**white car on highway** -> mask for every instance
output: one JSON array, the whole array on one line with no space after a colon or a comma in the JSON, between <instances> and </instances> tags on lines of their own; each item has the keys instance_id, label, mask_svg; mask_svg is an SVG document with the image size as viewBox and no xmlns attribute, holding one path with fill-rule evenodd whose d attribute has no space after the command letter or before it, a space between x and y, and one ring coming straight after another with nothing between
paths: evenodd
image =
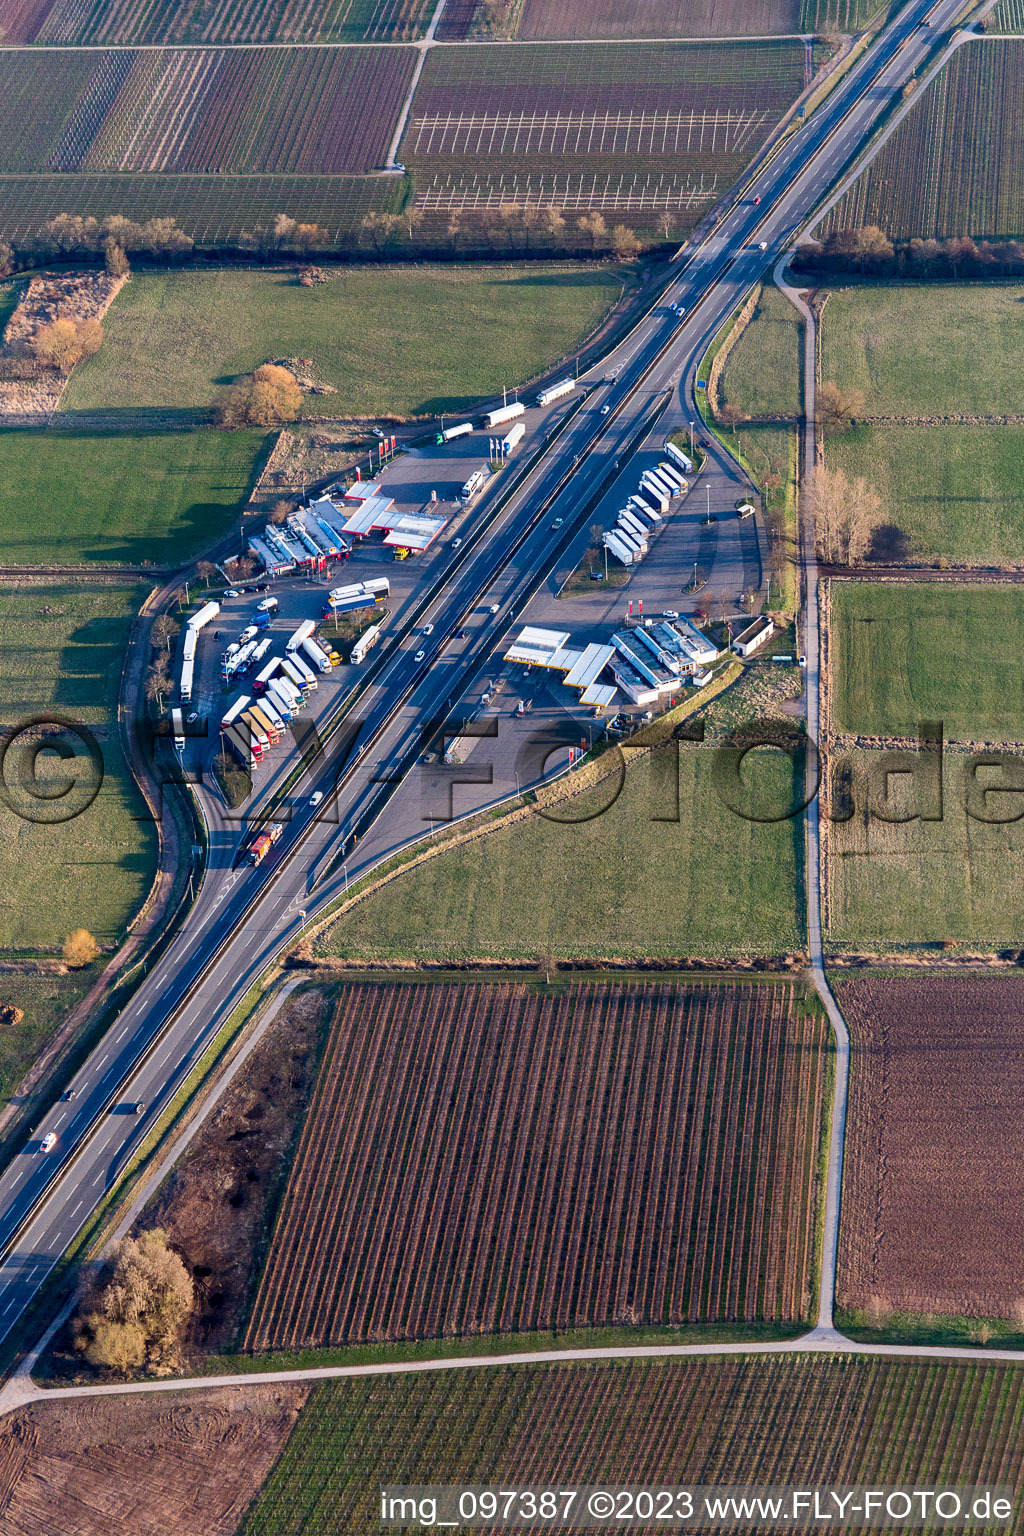
<instances>
[{"instance_id":1,"label":"white car on highway","mask_svg":"<svg viewBox=\"0 0 1024 1536\"><path fill-rule=\"evenodd\" d=\"M417 663L421 662L425 659L426 653L425 649L421 649L414 655L414 661Z\"/></svg>"},{"instance_id":2,"label":"white car on highway","mask_svg":"<svg viewBox=\"0 0 1024 1536\"><path fill-rule=\"evenodd\" d=\"M57 1137L55 1133L51 1131L44 1136L40 1143L40 1151L43 1153L49 1153L55 1146L57 1141Z\"/></svg>"},{"instance_id":3,"label":"white car on highway","mask_svg":"<svg viewBox=\"0 0 1024 1536\"><path fill-rule=\"evenodd\" d=\"M311 807L315 807L320 804L323 799L323 792L318 790L312 794L309 803Z\"/></svg>"}]
</instances>

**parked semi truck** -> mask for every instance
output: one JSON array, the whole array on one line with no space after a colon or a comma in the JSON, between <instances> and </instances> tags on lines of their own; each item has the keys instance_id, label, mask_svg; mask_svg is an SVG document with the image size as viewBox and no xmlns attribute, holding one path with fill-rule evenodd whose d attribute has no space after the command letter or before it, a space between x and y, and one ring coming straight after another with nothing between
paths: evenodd
<instances>
[{"instance_id":1,"label":"parked semi truck","mask_svg":"<svg viewBox=\"0 0 1024 1536\"><path fill-rule=\"evenodd\" d=\"M237 724L224 731L224 739L249 771L252 771L262 758L262 748L245 727Z\"/></svg>"},{"instance_id":2,"label":"parked semi truck","mask_svg":"<svg viewBox=\"0 0 1024 1536\"><path fill-rule=\"evenodd\" d=\"M180 755L184 753L186 743L182 711L179 707L174 707L171 713L174 750Z\"/></svg>"},{"instance_id":3,"label":"parked semi truck","mask_svg":"<svg viewBox=\"0 0 1024 1536\"><path fill-rule=\"evenodd\" d=\"M267 737L271 746L277 745L280 740L280 731L275 723L259 704L254 704L250 709L249 713L258 726L263 730Z\"/></svg>"},{"instance_id":4,"label":"parked semi truck","mask_svg":"<svg viewBox=\"0 0 1024 1536\"><path fill-rule=\"evenodd\" d=\"M505 437L500 441L501 456L506 457L512 454L525 435L525 424L520 421L516 423Z\"/></svg>"},{"instance_id":5,"label":"parked semi truck","mask_svg":"<svg viewBox=\"0 0 1024 1536\"><path fill-rule=\"evenodd\" d=\"M280 658L274 658L265 664L254 680L253 685L255 695L260 696L265 692L270 681L280 666Z\"/></svg>"},{"instance_id":6,"label":"parked semi truck","mask_svg":"<svg viewBox=\"0 0 1024 1536\"><path fill-rule=\"evenodd\" d=\"M489 429L514 420L525 413L525 406L519 402L511 402L484 414L484 425Z\"/></svg>"},{"instance_id":7,"label":"parked semi truck","mask_svg":"<svg viewBox=\"0 0 1024 1536\"><path fill-rule=\"evenodd\" d=\"M308 619L299 626L286 643L285 649L288 656L295 653L307 638L315 634L316 624L314 620Z\"/></svg>"},{"instance_id":8,"label":"parked semi truck","mask_svg":"<svg viewBox=\"0 0 1024 1536\"><path fill-rule=\"evenodd\" d=\"M289 663L299 674L306 689L315 690L318 686L317 678L313 671L300 652L296 649L288 659Z\"/></svg>"},{"instance_id":9,"label":"parked semi truck","mask_svg":"<svg viewBox=\"0 0 1024 1536\"><path fill-rule=\"evenodd\" d=\"M691 474L694 466L692 458L670 440L666 440L663 446L663 450L669 459L687 474Z\"/></svg>"},{"instance_id":10,"label":"parked semi truck","mask_svg":"<svg viewBox=\"0 0 1024 1536\"><path fill-rule=\"evenodd\" d=\"M240 724L247 727L253 739L260 746L262 754L268 752L270 747L269 738L262 726L258 724L250 709L240 717Z\"/></svg>"},{"instance_id":11,"label":"parked semi truck","mask_svg":"<svg viewBox=\"0 0 1024 1536\"><path fill-rule=\"evenodd\" d=\"M327 655L311 635L303 643L301 648L302 654L319 672L324 673L331 672L331 663Z\"/></svg>"},{"instance_id":12,"label":"parked semi truck","mask_svg":"<svg viewBox=\"0 0 1024 1536\"><path fill-rule=\"evenodd\" d=\"M300 700L304 701L307 689L306 681L296 665L292 657L282 658L281 667L281 674L295 692Z\"/></svg>"},{"instance_id":13,"label":"parked semi truck","mask_svg":"<svg viewBox=\"0 0 1024 1536\"><path fill-rule=\"evenodd\" d=\"M464 422L442 430L437 434L436 443L441 445L461 436L472 433L474 429L472 422Z\"/></svg>"},{"instance_id":14,"label":"parked semi truck","mask_svg":"<svg viewBox=\"0 0 1024 1536\"><path fill-rule=\"evenodd\" d=\"M241 695L229 708L222 718L221 723L221 729L226 730L236 722L250 705L252 701L249 696Z\"/></svg>"},{"instance_id":15,"label":"parked semi truck","mask_svg":"<svg viewBox=\"0 0 1024 1536\"><path fill-rule=\"evenodd\" d=\"M285 690L280 680L275 678L268 686L267 693L263 696L272 699L275 707L287 725L294 718L295 701Z\"/></svg>"}]
</instances>

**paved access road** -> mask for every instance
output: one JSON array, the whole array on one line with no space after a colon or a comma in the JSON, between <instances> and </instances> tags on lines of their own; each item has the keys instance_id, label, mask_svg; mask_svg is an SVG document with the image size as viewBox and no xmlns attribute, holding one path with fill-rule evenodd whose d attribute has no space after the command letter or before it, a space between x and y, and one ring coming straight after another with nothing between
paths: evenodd
<instances>
[{"instance_id":1,"label":"paved access road","mask_svg":"<svg viewBox=\"0 0 1024 1536\"><path fill-rule=\"evenodd\" d=\"M425 721L442 717L486 659L587 511L589 499L668 391L671 399L661 423L666 431L695 418L694 373L707 342L848 164L896 93L935 47L936 31L950 25L963 0L918 0L896 16L823 108L776 153L702 246L680 258L679 276L661 304L644 318L592 374L618 373L612 386L599 385L482 537L467 549L422 618L435 624L422 662L415 659L422 637L402 637L358 705L361 727L349 746L314 762L296 791L298 807L273 858L256 870L235 867L237 840L219 830L198 900L181 931L77 1075L74 1101L59 1104L39 1128L60 1138L49 1156L29 1148L0 1175L0 1338L6 1335L119 1172L154 1114L163 1105L271 960L298 938L303 922L367 867L375 838L352 845L352 830L368 828L376 816L390 847L409 841L410 827L389 826L384 798L418 755ZM310 889L343 847L346 865ZM317 787L326 793L315 815L306 797ZM685 305L683 320L667 310L672 299ZM467 639L451 642L456 629L466 626Z\"/></svg>"}]
</instances>

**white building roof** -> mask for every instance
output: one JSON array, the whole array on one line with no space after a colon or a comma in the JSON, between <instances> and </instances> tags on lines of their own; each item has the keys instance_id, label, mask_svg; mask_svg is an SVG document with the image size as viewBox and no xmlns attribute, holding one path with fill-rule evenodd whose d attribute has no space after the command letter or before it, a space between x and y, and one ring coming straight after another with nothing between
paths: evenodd
<instances>
[{"instance_id":1,"label":"white building roof","mask_svg":"<svg viewBox=\"0 0 1024 1536\"><path fill-rule=\"evenodd\" d=\"M343 532L358 535L365 535L375 528L391 526L387 520L389 511L393 504L393 499L374 495L364 500L362 505L348 514L342 528Z\"/></svg>"},{"instance_id":2,"label":"white building roof","mask_svg":"<svg viewBox=\"0 0 1024 1536\"><path fill-rule=\"evenodd\" d=\"M570 636L568 632L560 632L527 625L522 631L506 653L506 659L523 663L560 667L566 652ZM574 657L579 653L572 653Z\"/></svg>"},{"instance_id":3,"label":"white building roof","mask_svg":"<svg viewBox=\"0 0 1024 1536\"><path fill-rule=\"evenodd\" d=\"M361 501L376 496L380 490L379 482L367 481L356 481L345 493L345 499Z\"/></svg>"},{"instance_id":4,"label":"white building roof","mask_svg":"<svg viewBox=\"0 0 1024 1536\"><path fill-rule=\"evenodd\" d=\"M607 665L614 653L614 648L608 644L589 643L580 654L578 662L567 674L564 680L567 685L586 689L593 684Z\"/></svg>"},{"instance_id":5,"label":"white building roof","mask_svg":"<svg viewBox=\"0 0 1024 1536\"><path fill-rule=\"evenodd\" d=\"M594 707L605 707L613 703L616 699L618 690L614 685L591 683L581 694L581 702Z\"/></svg>"}]
</instances>

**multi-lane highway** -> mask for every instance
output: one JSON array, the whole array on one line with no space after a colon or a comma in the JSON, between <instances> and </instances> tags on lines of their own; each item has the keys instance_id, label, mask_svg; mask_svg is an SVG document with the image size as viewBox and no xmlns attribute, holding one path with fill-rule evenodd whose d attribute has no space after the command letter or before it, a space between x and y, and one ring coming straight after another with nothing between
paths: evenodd
<instances>
[{"instance_id":1,"label":"multi-lane highway","mask_svg":"<svg viewBox=\"0 0 1024 1536\"><path fill-rule=\"evenodd\" d=\"M59 1137L54 1151L43 1156L33 1141L0 1175L0 1338L6 1335L122 1168L150 1122L266 967L299 936L302 925L366 868L372 856L362 833L386 812L390 792L419 754L424 723L446 715L587 514L591 498L669 392L661 425L667 431L695 418L694 373L709 340L761 271L783 250L961 9L964 0L918 0L896 16L825 105L769 159L701 247L681 253L678 276L663 299L591 373L594 380L616 372L613 385L598 384L482 534L456 557L421 618L434 626L425 658L415 661L422 638L402 634L353 709L359 732L340 731L337 746L312 763L294 791L294 812L273 860L256 869L236 867L237 833L219 822L200 893L182 929L71 1083L75 1097L56 1106L39 1128ZM308 801L316 788L326 796L315 810ZM667 309L671 300L684 305L683 320ZM342 848L347 867L331 872Z\"/></svg>"}]
</instances>

